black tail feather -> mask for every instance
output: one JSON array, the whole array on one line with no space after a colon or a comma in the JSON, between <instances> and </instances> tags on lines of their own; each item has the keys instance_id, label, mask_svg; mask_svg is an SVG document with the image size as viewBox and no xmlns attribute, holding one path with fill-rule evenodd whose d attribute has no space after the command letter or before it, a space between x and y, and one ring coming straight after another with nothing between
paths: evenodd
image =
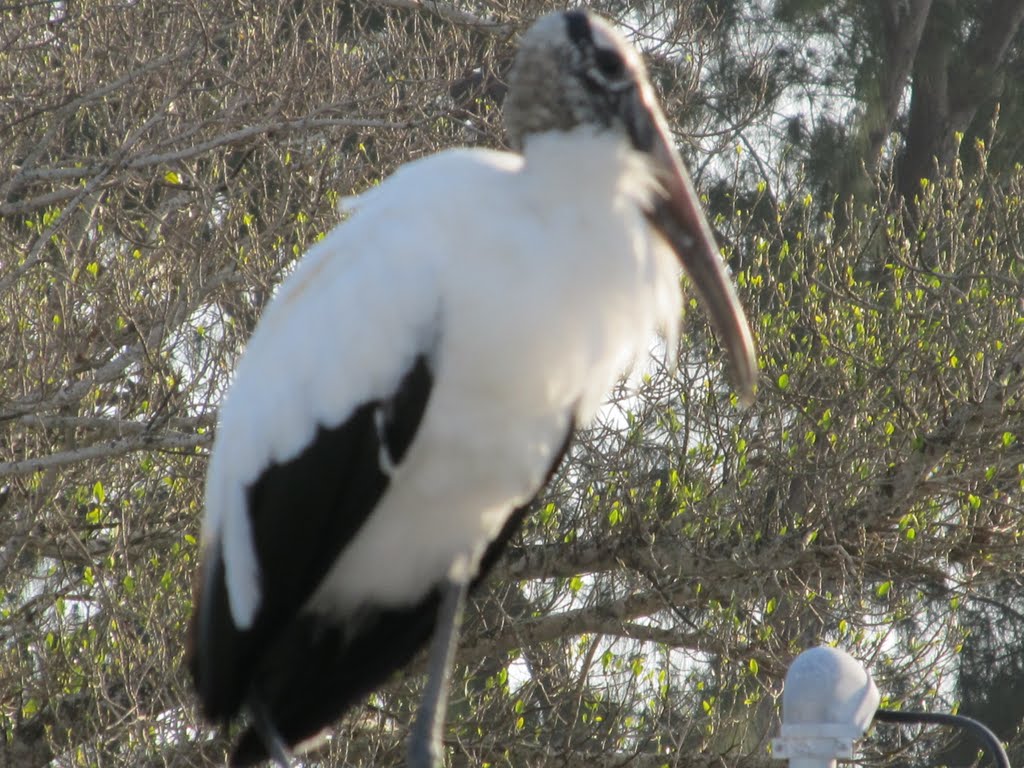
<instances>
[{"instance_id":1,"label":"black tail feather","mask_svg":"<svg viewBox=\"0 0 1024 768\"><path fill-rule=\"evenodd\" d=\"M278 637L270 650L265 654L250 691L248 710L262 713L242 735L231 757L231 766L248 766L268 759L267 735L275 730L285 748L291 749L315 736L341 718L350 707L359 703L388 679L393 672L406 666L433 634L440 597L438 590L432 590L417 604L405 608L363 609L356 621L338 625L323 615L303 613Z\"/></svg>"}]
</instances>

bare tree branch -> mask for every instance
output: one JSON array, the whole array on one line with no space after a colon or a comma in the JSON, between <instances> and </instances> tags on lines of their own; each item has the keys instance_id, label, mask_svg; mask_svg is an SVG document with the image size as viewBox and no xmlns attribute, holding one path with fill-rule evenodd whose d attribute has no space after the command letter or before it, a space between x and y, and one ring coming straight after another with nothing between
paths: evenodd
<instances>
[{"instance_id":1,"label":"bare tree branch","mask_svg":"<svg viewBox=\"0 0 1024 768\"><path fill-rule=\"evenodd\" d=\"M412 10L423 11L433 14L447 22L472 28L476 30L499 36L509 35L516 29L515 25L502 23L462 10L449 3L441 2L437 0L372 0L373 4L384 7Z\"/></svg>"}]
</instances>

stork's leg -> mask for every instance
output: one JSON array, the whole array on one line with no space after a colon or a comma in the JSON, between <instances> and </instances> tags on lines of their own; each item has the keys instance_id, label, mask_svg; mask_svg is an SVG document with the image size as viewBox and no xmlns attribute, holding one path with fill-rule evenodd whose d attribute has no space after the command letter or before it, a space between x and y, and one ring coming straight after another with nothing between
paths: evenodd
<instances>
[{"instance_id":1,"label":"stork's leg","mask_svg":"<svg viewBox=\"0 0 1024 768\"><path fill-rule=\"evenodd\" d=\"M444 588L428 662L428 678L422 702L410 736L408 747L408 768L437 768L441 763L441 738L447 707L449 680L455 649L457 645L468 586L466 582L449 581Z\"/></svg>"},{"instance_id":2,"label":"stork's leg","mask_svg":"<svg viewBox=\"0 0 1024 768\"><path fill-rule=\"evenodd\" d=\"M252 727L262 740L270 758L279 768L292 768L292 760L287 746L270 718L268 713L262 703L257 701L250 701L249 709L252 720Z\"/></svg>"}]
</instances>

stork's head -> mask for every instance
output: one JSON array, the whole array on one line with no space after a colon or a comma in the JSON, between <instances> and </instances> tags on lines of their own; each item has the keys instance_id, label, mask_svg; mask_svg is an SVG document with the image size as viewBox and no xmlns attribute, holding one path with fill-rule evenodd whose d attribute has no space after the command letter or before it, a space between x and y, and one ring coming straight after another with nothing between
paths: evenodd
<instances>
[{"instance_id":1,"label":"stork's head","mask_svg":"<svg viewBox=\"0 0 1024 768\"><path fill-rule=\"evenodd\" d=\"M647 159L664 192L646 213L651 223L674 250L695 287L730 357L736 386L744 403L752 400L757 377L756 354L751 332L688 174L674 146L666 120L653 91L642 59L617 30L604 20L582 9L543 16L523 35L512 71L503 113L510 143L521 150L532 135L587 126L620 134L624 142Z\"/></svg>"}]
</instances>

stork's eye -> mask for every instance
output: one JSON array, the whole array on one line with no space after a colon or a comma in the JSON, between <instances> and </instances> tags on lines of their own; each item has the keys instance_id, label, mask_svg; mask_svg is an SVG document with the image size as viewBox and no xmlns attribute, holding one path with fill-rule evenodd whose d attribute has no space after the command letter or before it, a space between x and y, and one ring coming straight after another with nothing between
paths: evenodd
<instances>
[{"instance_id":1,"label":"stork's eye","mask_svg":"<svg viewBox=\"0 0 1024 768\"><path fill-rule=\"evenodd\" d=\"M615 50L598 48L594 51L594 61L597 71L607 80L612 81L620 79L625 74L625 65L621 56Z\"/></svg>"}]
</instances>

